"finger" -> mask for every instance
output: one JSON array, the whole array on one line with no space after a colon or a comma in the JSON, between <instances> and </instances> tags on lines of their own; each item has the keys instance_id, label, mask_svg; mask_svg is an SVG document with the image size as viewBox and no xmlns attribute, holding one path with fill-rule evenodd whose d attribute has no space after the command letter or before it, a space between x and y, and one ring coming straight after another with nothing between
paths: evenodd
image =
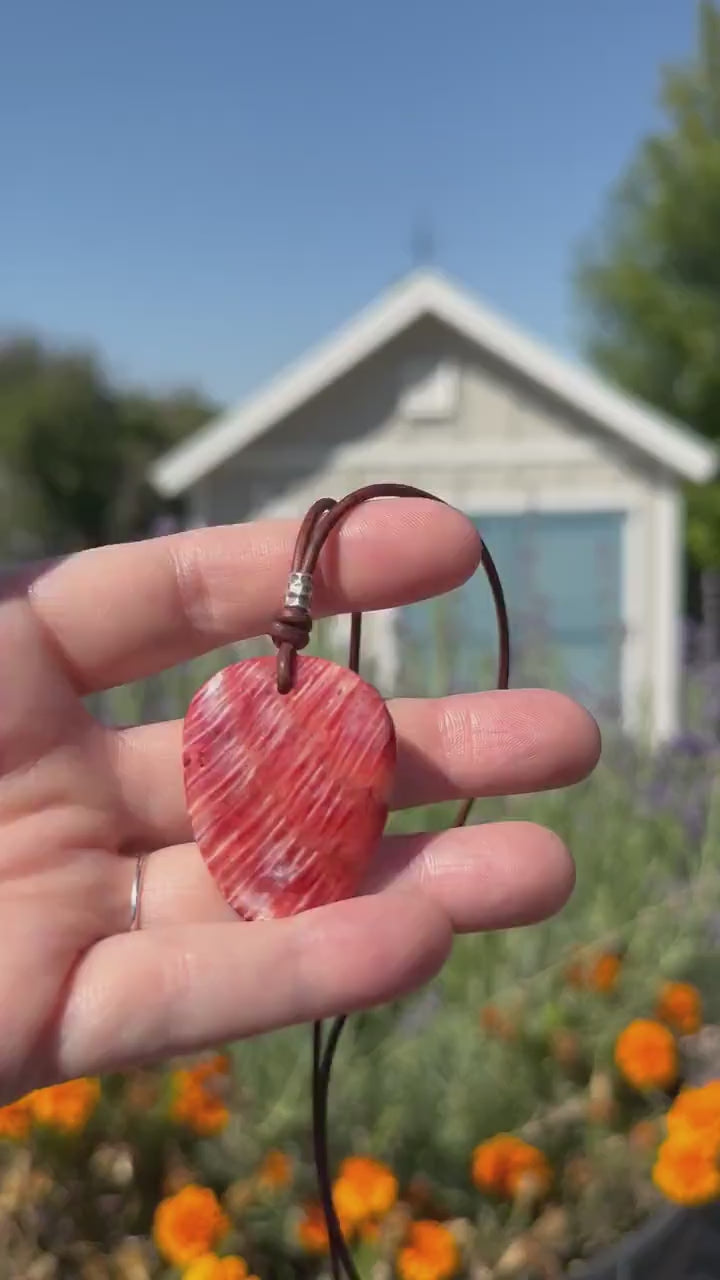
<instances>
[{"instance_id":1,"label":"finger","mask_svg":"<svg viewBox=\"0 0 720 1280\"><path fill-rule=\"evenodd\" d=\"M445 912L456 932L509 928L547 918L565 903L575 882L572 860L561 840L550 831L530 823L505 822L427 834L387 837L381 842L362 891L371 894L399 889L422 890ZM235 914L225 903L194 844L187 844L154 852L146 860L141 903L141 928L152 929L187 923L221 923L236 920ZM134 860L123 860L122 884L118 881L118 918L127 920L134 870Z\"/></svg>"},{"instance_id":2,"label":"finger","mask_svg":"<svg viewBox=\"0 0 720 1280\"><path fill-rule=\"evenodd\" d=\"M589 775L597 762L600 746L598 728L590 715L566 696L542 690L528 690L459 695L435 700L396 700L388 703L397 733L398 757L393 809L444 800L531 792L570 785ZM155 847L192 839L182 779L182 721L117 731L112 736L114 760L130 839L139 847Z\"/></svg>"},{"instance_id":3,"label":"finger","mask_svg":"<svg viewBox=\"0 0 720 1280\"><path fill-rule=\"evenodd\" d=\"M78 964L51 1050L55 1073L66 1076L109 1071L132 1063L157 1059L383 1002L422 985L440 968L448 953L452 937L448 918L425 894L396 892L352 900L280 921L252 924L202 924L119 935L97 944Z\"/></svg>"},{"instance_id":4,"label":"finger","mask_svg":"<svg viewBox=\"0 0 720 1280\"><path fill-rule=\"evenodd\" d=\"M75 743L93 725L70 684L48 660L47 647L25 599L14 597L9 593L0 603L0 707L0 795L7 800L9 787L15 793L17 770L51 752L62 741Z\"/></svg>"},{"instance_id":5,"label":"finger","mask_svg":"<svg viewBox=\"0 0 720 1280\"><path fill-rule=\"evenodd\" d=\"M265 521L237 526L198 530L143 542L88 550L56 564L34 580L28 596L41 622L82 692L110 687L148 675L226 643L262 634L282 603L298 522ZM480 540L472 524L456 510L432 501L396 499L371 502L355 511L330 538L316 574L315 614L384 608L439 594L463 583L479 563Z\"/></svg>"}]
</instances>

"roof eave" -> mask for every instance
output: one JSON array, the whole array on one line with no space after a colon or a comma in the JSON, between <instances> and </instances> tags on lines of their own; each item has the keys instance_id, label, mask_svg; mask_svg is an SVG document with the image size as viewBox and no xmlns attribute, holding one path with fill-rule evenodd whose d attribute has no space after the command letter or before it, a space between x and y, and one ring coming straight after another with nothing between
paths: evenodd
<instances>
[{"instance_id":1,"label":"roof eave","mask_svg":"<svg viewBox=\"0 0 720 1280\"><path fill-rule=\"evenodd\" d=\"M718 473L718 453L706 440L633 401L587 371L564 361L490 312L443 277L431 272L414 274L387 293L310 354L272 381L260 394L207 424L189 439L159 458L149 471L150 484L165 498L177 497L310 398L318 394L421 317L429 313L563 401L574 405L583 413L684 480L698 484L709 482Z\"/></svg>"}]
</instances>

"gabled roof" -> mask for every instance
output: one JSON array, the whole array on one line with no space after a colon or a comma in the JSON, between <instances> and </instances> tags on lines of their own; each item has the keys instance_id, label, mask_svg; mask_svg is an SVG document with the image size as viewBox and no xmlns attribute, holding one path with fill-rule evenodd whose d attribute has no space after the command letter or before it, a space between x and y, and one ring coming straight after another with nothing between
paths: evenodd
<instances>
[{"instance_id":1,"label":"gabled roof","mask_svg":"<svg viewBox=\"0 0 720 1280\"><path fill-rule=\"evenodd\" d=\"M422 271L406 277L319 346L280 373L252 397L227 410L163 456L152 467L149 478L156 489L168 498L182 493L426 315L435 318L510 368L684 479L701 484L714 476L718 460L714 448L703 438L625 395L588 371L561 358L496 315L450 281L435 272Z\"/></svg>"}]
</instances>

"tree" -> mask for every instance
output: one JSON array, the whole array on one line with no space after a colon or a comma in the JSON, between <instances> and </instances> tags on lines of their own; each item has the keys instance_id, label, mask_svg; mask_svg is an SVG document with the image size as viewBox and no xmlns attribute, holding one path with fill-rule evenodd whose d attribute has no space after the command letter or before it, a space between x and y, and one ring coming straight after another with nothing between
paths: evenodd
<instances>
[{"instance_id":1,"label":"tree","mask_svg":"<svg viewBox=\"0 0 720 1280\"><path fill-rule=\"evenodd\" d=\"M709 0L698 6L697 49L688 63L668 69L663 73L660 100L664 115L664 127L644 140L610 198L607 214L594 243L582 253L575 283L586 324L586 352L599 368L627 390L720 443L720 10ZM693 565L704 574L707 613L712 599L720 601L720 484L688 488L688 548ZM712 629L720 636L720 615Z\"/></svg>"},{"instance_id":2,"label":"tree","mask_svg":"<svg viewBox=\"0 0 720 1280\"><path fill-rule=\"evenodd\" d=\"M208 418L214 407L192 392L180 392L162 398L113 388L95 357L85 352L55 350L32 337L16 336L0 344L0 486L3 492L0 543L5 557L53 553L135 537L146 532L161 505L146 483L146 472L152 458Z\"/></svg>"}]
</instances>

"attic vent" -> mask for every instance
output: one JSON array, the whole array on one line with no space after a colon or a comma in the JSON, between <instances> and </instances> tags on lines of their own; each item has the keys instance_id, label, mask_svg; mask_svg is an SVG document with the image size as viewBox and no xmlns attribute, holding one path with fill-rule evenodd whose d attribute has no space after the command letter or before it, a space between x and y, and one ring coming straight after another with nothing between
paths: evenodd
<instances>
[{"instance_id":1,"label":"attic vent","mask_svg":"<svg viewBox=\"0 0 720 1280\"><path fill-rule=\"evenodd\" d=\"M402 416L408 420L416 422L438 422L450 420L457 412L459 393L459 369L451 360L434 357L414 357L404 367L398 408Z\"/></svg>"}]
</instances>

